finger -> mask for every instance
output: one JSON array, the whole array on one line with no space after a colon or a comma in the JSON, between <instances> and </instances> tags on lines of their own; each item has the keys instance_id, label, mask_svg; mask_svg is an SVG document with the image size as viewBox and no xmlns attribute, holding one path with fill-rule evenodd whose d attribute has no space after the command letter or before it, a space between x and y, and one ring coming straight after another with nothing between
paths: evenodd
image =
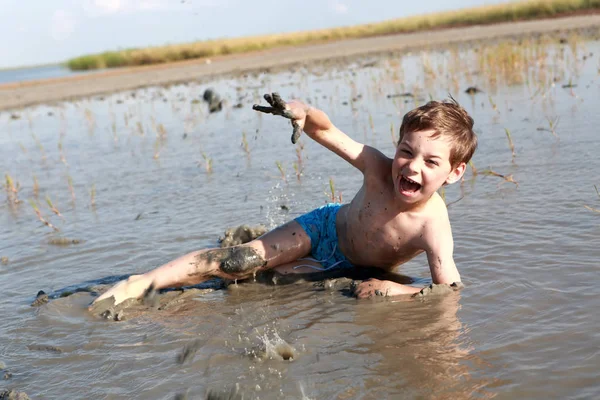
<instances>
[{"instance_id":1,"label":"finger","mask_svg":"<svg viewBox=\"0 0 600 400\"><path fill-rule=\"evenodd\" d=\"M254 104L252 108L257 111L265 113L274 114L278 114L274 108L272 107L267 107Z\"/></svg>"},{"instance_id":2,"label":"finger","mask_svg":"<svg viewBox=\"0 0 600 400\"><path fill-rule=\"evenodd\" d=\"M272 93L273 104L271 105L276 108L280 108L282 111L286 109L286 104L277 92L273 92L275 93Z\"/></svg>"},{"instance_id":3,"label":"finger","mask_svg":"<svg viewBox=\"0 0 600 400\"><path fill-rule=\"evenodd\" d=\"M292 136L291 137L292 144L296 144L302 132L302 129L298 123L294 120L292 120L293 132Z\"/></svg>"},{"instance_id":4,"label":"finger","mask_svg":"<svg viewBox=\"0 0 600 400\"><path fill-rule=\"evenodd\" d=\"M267 93L268 94L264 94L264 98L271 106L275 106L272 95Z\"/></svg>"}]
</instances>

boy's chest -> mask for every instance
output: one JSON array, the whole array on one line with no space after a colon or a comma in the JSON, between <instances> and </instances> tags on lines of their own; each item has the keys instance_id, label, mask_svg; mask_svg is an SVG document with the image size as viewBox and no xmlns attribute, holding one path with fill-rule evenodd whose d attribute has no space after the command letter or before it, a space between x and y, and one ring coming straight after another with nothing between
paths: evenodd
<instances>
[{"instance_id":1,"label":"boy's chest","mask_svg":"<svg viewBox=\"0 0 600 400\"><path fill-rule=\"evenodd\" d=\"M383 203L374 204L364 203L354 214L349 216L348 235L353 254L359 254L360 263L380 266L397 265L410 259L420 252L414 245L415 237L419 235L419 228L420 224L418 220L410 216L393 214Z\"/></svg>"}]
</instances>

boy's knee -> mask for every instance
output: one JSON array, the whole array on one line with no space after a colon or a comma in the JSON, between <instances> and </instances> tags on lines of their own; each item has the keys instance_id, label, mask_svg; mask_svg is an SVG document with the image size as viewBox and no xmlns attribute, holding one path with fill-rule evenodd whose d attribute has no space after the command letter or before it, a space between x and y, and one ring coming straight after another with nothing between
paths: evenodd
<instances>
[{"instance_id":1,"label":"boy's knee","mask_svg":"<svg viewBox=\"0 0 600 400\"><path fill-rule=\"evenodd\" d=\"M237 246L229 248L213 249L199 255L207 262L217 264L218 271L226 275L235 277L238 276L242 277L254 271L259 268L264 267L267 263L264 257L260 256L256 250L250 246Z\"/></svg>"}]
</instances>

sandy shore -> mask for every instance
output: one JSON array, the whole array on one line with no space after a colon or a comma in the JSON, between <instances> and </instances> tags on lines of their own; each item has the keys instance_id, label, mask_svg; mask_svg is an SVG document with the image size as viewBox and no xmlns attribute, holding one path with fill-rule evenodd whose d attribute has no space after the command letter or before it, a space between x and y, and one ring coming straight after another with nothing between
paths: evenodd
<instances>
[{"instance_id":1,"label":"sandy shore","mask_svg":"<svg viewBox=\"0 0 600 400\"><path fill-rule=\"evenodd\" d=\"M291 65L394 51L405 51L427 47L438 47L453 43L486 40L526 35L594 28L600 27L600 14L552 19L469 27L368 38L290 48L275 49L258 53L239 55L225 56L214 59L208 64L203 60L195 60L177 63L133 68L126 68L70 77L0 85L0 110L15 109L40 104L45 104L150 86L171 84L206 78L212 76L258 71L268 68L283 68Z\"/></svg>"}]
</instances>

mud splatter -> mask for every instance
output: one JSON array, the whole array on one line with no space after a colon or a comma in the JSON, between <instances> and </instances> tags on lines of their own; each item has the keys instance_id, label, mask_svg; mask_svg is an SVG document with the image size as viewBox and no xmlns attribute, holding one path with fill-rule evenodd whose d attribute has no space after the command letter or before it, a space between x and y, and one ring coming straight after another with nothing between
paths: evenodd
<instances>
[{"instance_id":1,"label":"mud splatter","mask_svg":"<svg viewBox=\"0 0 600 400\"><path fill-rule=\"evenodd\" d=\"M267 232L267 228L262 225L253 226L245 225L240 225L240 226L229 228L225 231L223 236L219 238L220 248L230 247L242 244L247 243L263 235Z\"/></svg>"}]
</instances>

